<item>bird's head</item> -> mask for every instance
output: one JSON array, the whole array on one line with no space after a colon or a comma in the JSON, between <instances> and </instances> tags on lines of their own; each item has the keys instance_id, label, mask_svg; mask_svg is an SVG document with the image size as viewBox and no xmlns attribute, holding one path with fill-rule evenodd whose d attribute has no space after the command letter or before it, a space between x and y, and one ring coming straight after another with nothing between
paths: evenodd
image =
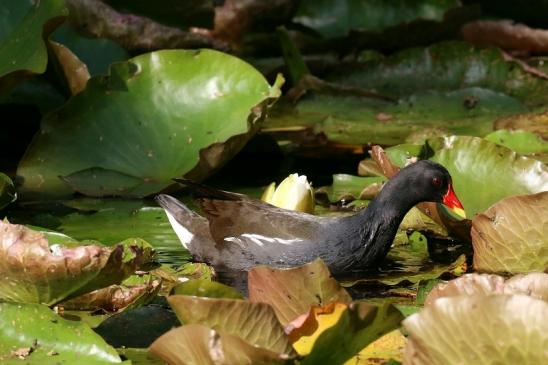
<instances>
[{"instance_id":1,"label":"bird's head","mask_svg":"<svg viewBox=\"0 0 548 365\"><path fill-rule=\"evenodd\" d=\"M428 201L442 203L460 217L465 218L465 213L462 204L457 197L453 189L452 179L446 168L439 164L428 160L420 160L402 169L396 176L406 183L402 188L407 190L405 193L416 198L417 201Z\"/></svg>"}]
</instances>

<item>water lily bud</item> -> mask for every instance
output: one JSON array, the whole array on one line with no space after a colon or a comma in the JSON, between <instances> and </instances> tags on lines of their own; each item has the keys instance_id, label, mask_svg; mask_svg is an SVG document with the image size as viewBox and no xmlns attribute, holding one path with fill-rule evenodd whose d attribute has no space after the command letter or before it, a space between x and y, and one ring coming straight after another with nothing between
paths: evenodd
<instances>
[{"instance_id":1,"label":"water lily bud","mask_svg":"<svg viewBox=\"0 0 548 365\"><path fill-rule=\"evenodd\" d=\"M305 175L300 176L296 173L290 175L280 183L277 189L275 183L270 184L262 195L261 199L268 203L281 208L304 212L313 213L315 204L313 190Z\"/></svg>"}]
</instances>

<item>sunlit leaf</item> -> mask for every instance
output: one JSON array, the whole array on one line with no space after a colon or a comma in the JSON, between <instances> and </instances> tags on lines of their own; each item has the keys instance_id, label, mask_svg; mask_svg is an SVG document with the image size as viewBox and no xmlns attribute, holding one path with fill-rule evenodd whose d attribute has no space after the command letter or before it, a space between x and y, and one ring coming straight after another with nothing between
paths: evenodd
<instances>
[{"instance_id":1,"label":"sunlit leaf","mask_svg":"<svg viewBox=\"0 0 548 365\"><path fill-rule=\"evenodd\" d=\"M200 324L211 328L217 331L239 337L244 341L254 346L272 351L281 354L293 354L291 345L282 327L278 321L274 312L270 306L262 303L253 303L246 300L206 298L178 295L168 296L168 301L182 323L186 325L191 324Z\"/></svg>"},{"instance_id":2,"label":"sunlit leaf","mask_svg":"<svg viewBox=\"0 0 548 365\"><path fill-rule=\"evenodd\" d=\"M403 321L404 328L410 335L404 356L404 364L478 364L539 364L548 362L548 320L548 302L523 295L462 295L452 297L440 298L417 314L412 315Z\"/></svg>"},{"instance_id":3,"label":"sunlit leaf","mask_svg":"<svg viewBox=\"0 0 548 365\"><path fill-rule=\"evenodd\" d=\"M77 321L71 321L61 318L46 306L38 304L6 303L0 303L0 362L7 365L22 364L36 364L51 365L77 363L93 365L104 365L122 362L116 351L111 347L98 335L85 324ZM14 356L12 352L23 348L32 348L31 352L23 360Z\"/></svg>"},{"instance_id":4,"label":"sunlit leaf","mask_svg":"<svg viewBox=\"0 0 548 365\"><path fill-rule=\"evenodd\" d=\"M111 248L96 245L78 246L71 248L65 248L61 246L49 246L48 242L43 233L37 232L20 225L13 225L6 222L0 222L0 273L3 278L0 282L0 298L10 301L51 304L57 303L64 299L76 296L120 282L137 270L150 264L153 254L152 248L144 241L137 239L129 239Z\"/></svg>"},{"instance_id":5,"label":"sunlit leaf","mask_svg":"<svg viewBox=\"0 0 548 365\"><path fill-rule=\"evenodd\" d=\"M17 173L22 179L21 190L29 200L33 195L66 196L75 191L82 191L95 196L112 194L139 197L155 193L173 184L172 177L184 176L195 179L202 179L233 156L256 131L265 115L268 104L279 95L279 83L271 87L261 74L240 59L212 50L164 50L138 56L126 62L112 64L109 76L95 76L89 80L85 90L72 98L61 108L46 116L41 125L41 130L33 140L19 165ZM95 192L85 179L77 178L82 174L89 174L91 168L95 173ZM128 185L128 177L140 182ZM68 179L68 184L59 178Z\"/></svg>"},{"instance_id":6,"label":"sunlit leaf","mask_svg":"<svg viewBox=\"0 0 548 365\"><path fill-rule=\"evenodd\" d=\"M310 263L295 268L285 269L279 269L266 266L257 266L249 271L248 278L249 301L266 303L273 307L279 320L284 326L299 316L308 312L311 306L324 306L332 302L338 302L347 303L351 301L349 294L332 278L326 265L322 260L318 259Z\"/></svg>"},{"instance_id":7,"label":"sunlit leaf","mask_svg":"<svg viewBox=\"0 0 548 365\"><path fill-rule=\"evenodd\" d=\"M544 271L548 266L548 192L538 193L539 194L509 197L495 204L483 213L475 217L472 223L472 242L474 246L474 268L480 271L517 273L521 272Z\"/></svg>"}]
</instances>

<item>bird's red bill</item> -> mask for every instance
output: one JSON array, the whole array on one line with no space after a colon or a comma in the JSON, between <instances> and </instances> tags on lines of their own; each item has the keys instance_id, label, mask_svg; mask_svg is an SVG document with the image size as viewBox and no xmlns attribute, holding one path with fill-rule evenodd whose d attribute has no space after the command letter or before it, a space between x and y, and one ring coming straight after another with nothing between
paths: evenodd
<instances>
[{"instance_id":1,"label":"bird's red bill","mask_svg":"<svg viewBox=\"0 0 548 365\"><path fill-rule=\"evenodd\" d=\"M457 197L455 193L451 184L449 184L447 192L444 196L443 199L443 204L445 205L458 215L463 218L466 218L465 212L462 204Z\"/></svg>"}]
</instances>

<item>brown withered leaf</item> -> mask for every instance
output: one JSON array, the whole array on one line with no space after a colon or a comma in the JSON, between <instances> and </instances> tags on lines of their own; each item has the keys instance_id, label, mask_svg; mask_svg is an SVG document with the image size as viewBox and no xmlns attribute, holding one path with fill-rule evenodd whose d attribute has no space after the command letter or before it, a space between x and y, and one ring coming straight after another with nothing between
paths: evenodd
<instances>
[{"instance_id":1,"label":"brown withered leaf","mask_svg":"<svg viewBox=\"0 0 548 365\"><path fill-rule=\"evenodd\" d=\"M474 249L474 258L473 265L476 270L487 272L501 272L518 273L536 271L545 271L548 267L548 191L535 194L509 197L497 202L483 213L476 216L472 222L472 242Z\"/></svg>"},{"instance_id":2,"label":"brown withered leaf","mask_svg":"<svg viewBox=\"0 0 548 365\"><path fill-rule=\"evenodd\" d=\"M0 298L11 301L52 305L70 297L74 297L88 292L120 282L141 267L145 267L151 262L154 252L150 245L140 239L129 239L112 247L105 247L98 245L87 245L68 248L59 246L50 246L43 233L32 230L21 225L17 225L6 222L0 222L0 289Z\"/></svg>"}]
</instances>

